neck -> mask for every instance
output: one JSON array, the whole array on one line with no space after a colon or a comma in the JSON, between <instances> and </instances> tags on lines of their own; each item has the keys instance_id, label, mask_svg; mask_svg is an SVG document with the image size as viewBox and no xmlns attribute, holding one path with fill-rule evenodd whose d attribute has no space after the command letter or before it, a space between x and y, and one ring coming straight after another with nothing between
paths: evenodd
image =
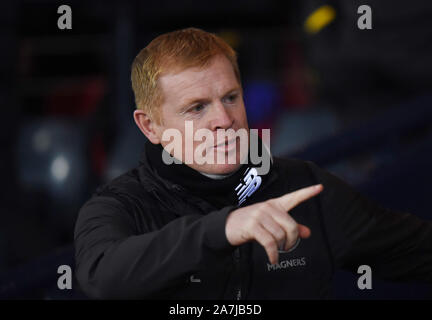
<instances>
[{"instance_id":1,"label":"neck","mask_svg":"<svg viewBox=\"0 0 432 320\"><path fill-rule=\"evenodd\" d=\"M210 174L199 171L198 172L207 177L214 180L218 180L226 178L236 173L240 168L239 166L239 168L230 173L226 174Z\"/></svg>"},{"instance_id":2,"label":"neck","mask_svg":"<svg viewBox=\"0 0 432 320\"><path fill-rule=\"evenodd\" d=\"M245 176L251 167L258 167L249 159L248 163L243 164L236 170L227 174L211 174L202 172L195 170L183 163L169 165L163 162L162 155L165 151L161 145L157 145L147 142L145 146L145 161L158 176L174 184L182 185L188 192L205 200L217 207L223 207L229 205L239 204L239 197L237 188L241 185L246 186L247 184L244 180ZM258 173L262 179L266 179L267 174L261 175Z\"/></svg>"}]
</instances>

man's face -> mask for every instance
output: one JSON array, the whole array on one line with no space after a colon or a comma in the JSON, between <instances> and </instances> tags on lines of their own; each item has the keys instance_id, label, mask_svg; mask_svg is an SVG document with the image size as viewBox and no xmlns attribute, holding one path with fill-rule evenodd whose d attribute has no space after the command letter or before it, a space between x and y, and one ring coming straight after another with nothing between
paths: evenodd
<instances>
[{"instance_id":1,"label":"man's face","mask_svg":"<svg viewBox=\"0 0 432 320\"><path fill-rule=\"evenodd\" d=\"M199 164L195 161L191 164L186 162L187 165L196 170L211 174L227 174L239 168L241 159L245 157L244 149L240 150L240 139L234 139L232 144L225 145L225 141L218 141L217 129L222 129L226 130L231 129L236 130L243 129L249 133L247 119L241 89L229 60L220 54L213 59L208 67L202 69L198 68L188 68L176 74L166 74L159 78L160 83L164 97L164 102L160 109L164 125L154 125L157 135L161 140L161 144L165 147L171 141L163 141L162 136L165 129L175 129L182 133L182 161L185 162L185 152L193 150L194 154L198 146L207 140L188 142L193 147L187 151L185 147L185 122L190 121L193 125L193 133L200 129L208 129L212 134L214 141L210 146L208 142L203 155L210 151L214 152L214 163ZM217 162L217 157L225 160L221 163ZM235 163L228 161L228 157L235 159ZM192 136L188 135L187 139L191 140Z\"/></svg>"}]
</instances>

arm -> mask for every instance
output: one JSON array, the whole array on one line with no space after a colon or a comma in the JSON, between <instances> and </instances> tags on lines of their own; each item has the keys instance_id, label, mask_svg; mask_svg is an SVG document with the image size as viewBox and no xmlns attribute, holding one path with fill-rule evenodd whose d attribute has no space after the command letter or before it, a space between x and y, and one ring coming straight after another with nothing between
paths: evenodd
<instances>
[{"instance_id":1,"label":"arm","mask_svg":"<svg viewBox=\"0 0 432 320\"><path fill-rule=\"evenodd\" d=\"M161 295L165 292L185 284L185 279L191 273L217 262L221 257L231 253L235 248L228 243L225 234L225 226L226 218L232 209L228 207L210 213L204 216L198 215L189 215L174 220L167 224L159 230L138 234L133 220L120 202L113 198L105 197L97 197L88 201L81 210L75 228L75 241L77 278L85 293L94 298L149 298Z\"/></svg>"},{"instance_id":2,"label":"arm","mask_svg":"<svg viewBox=\"0 0 432 320\"><path fill-rule=\"evenodd\" d=\"M336 266L353 272L357 271L358 266L365 264L370 265L374 274L383 279L395 281L419 281L432 283L432 222L424 221L413 215L406 213L392 211L382 207L363 196L337 177L319 168L312 163L308 162L309 167L316 180L324 185L324 190L320 197L320 203L323 223L326 231L330 249Z\"/></svg>"}]
</instances>

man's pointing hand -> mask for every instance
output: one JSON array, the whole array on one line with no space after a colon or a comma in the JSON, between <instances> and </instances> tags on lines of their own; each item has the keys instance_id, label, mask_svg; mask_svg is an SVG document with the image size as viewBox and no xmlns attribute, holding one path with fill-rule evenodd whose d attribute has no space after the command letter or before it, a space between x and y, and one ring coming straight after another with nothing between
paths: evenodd
<instances>
[{"instance_id":1,"label":"man's pointing hand","mask_svg":"<svg viewBox=\"0 0 432 320\"><path fill-rule=\"evenodd\" d=\"M271 199L235 210L230 213L226 221L225 231L227 239L231 245L237 246L250 241L255 240L261 244L265 249L271 263L273 264L278 262L278 249L289 250L296 242L298 238L308 238L311 233L309 228L296 222L288 213L292 209L302 202L307 200L318 194L323 190L323 186L320 184L300 189L284 195L280 197Z\"/></svg>"}]
</instances>

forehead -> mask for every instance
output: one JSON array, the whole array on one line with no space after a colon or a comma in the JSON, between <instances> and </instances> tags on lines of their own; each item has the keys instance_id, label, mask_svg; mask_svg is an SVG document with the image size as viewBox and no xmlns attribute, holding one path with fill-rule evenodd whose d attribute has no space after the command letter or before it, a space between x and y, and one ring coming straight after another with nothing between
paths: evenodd
<instances>
[{"instance_id":1,"label":"forehead","mask_svg":"<svg viewBox=\"0 0 432 320\"><path fill-rule=\"evenodd\" d=\"M165 102L170 103L180 104L190 99L201 98L210 98L205 95L220 95L239 86L238 82L231 64L227 58L223 56L218 56L213 58L209 65L204 68L194 67L186 69L176 73L170 73L163 75L158 79L163 93Z\"/></svg>"}]
</instances>

